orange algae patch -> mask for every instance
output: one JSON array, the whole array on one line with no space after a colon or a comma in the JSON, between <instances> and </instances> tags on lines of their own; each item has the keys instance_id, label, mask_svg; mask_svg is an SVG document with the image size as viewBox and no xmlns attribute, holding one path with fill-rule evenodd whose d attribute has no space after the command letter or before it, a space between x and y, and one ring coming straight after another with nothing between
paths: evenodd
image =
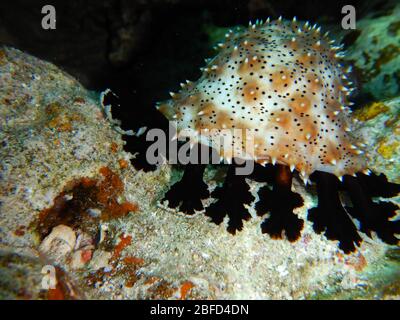
<instances>
[{"instance_id":1,"label":"orange algae patch","mask_svg":"<svg viewBox=\"0 0 400 320\"><path fill-rule=\"evenodd\" d=\"M367 261L364 256L360 254L359 257L357 264L354 265L354 266L357 272L358 271L362 271L367 265Z\"/></svg>"},{"instance_id":2,"label":"orange algae patch","mask_svg":"<svg viewBox=\"0 0 400 320\"><path fill-rule=\"evenodd\" d=\"M55 288L51 288L47 290L47 295L44 297L50 300L74 300L84 298L82 293L78 292L74 284L67 278L67 275L61 268L57 267L55 268L56 274L55 274L57 282Z\"/></svg>"},{"instance_id":3,"label":"orange algae patch","mask_svg":"<svg viewBox=\"0 0 400 320\"><path fill-rule=\"evenodd\" d=\"M144 260L143 259L132 256L128 256L123 259L122 262L124 265L122 269L124 272L126 276L125 286L129 288L134 286L134 285L138 279L139 276L137 274L137 269L144 264Z\"/></svg>"},{"instance_id":4,"label":"orange algae patch","mask_svg":"<svg viewBox=\"0 0 400 320\"><path fill-rule=\"evenodd\" d=\"M18 236L22 236L26 233L25 232L26 227L24 226L19 226L14 232L15 235Z\"/></svg>"},{"instance_id":5,"label":"orange algae patch","mask_svg":"<svg viewBox=\"0 0 400 320\"><path fill-rule=\"evenodd\" d=\"M48 297L47 295L48 300L65 300L64 294L63 293L61 289L57 286L56 287L56 288L48 290Z\"/></svg>"},{"instance_id":6,"label":"orange algae patch","mask_svg":"<svg viewBox=\"0 0 400 320\"><path fill-rule=\"evenodd\" d=\"M128 161L124 159L119 159L118 162L121 169L126 169L128 166Z\"/></svg>"},{"instance_id":7,"label":"orange algae patch","mask_svg":"<svg viewBox=\"0 0 400 320\"><path fill-rule=\"evenodd\" d=\"M42 239L50 233L53 227L62 224L72 227L74 229L80 229L95 237L98 230L98 221L124 217L130 212L136 212L139 206L135 203L127 202L119 203L118 199L124 190L123 182L117 174L107 167L100 168L101 179L84 177L69 182L61 193L54 199L52 207L42 210L39 214L39 221L37 229L41 238ZM97 215L92 213L94 212L101 212Z\"/></svg>"},{"instance_id":8,"label":"orange algae patch","mask_svg":"<svg viewBox=\"0 0 400 320\"><path fill-rule=\"evenodd\" d=\"M172 287L170 283L164 280L161 280L158 284L148 290L150 300L151 299L167 299L173 296L173 295L176 291L176 288Z\"/></svg>"},{"instance_id":9,"label":"orange algae patch","mask_svg":"<svg viewBox=\"0 0 400 320\"><path fill-rule=\"evenodd\" d=\"M365 257L359 252L355 254L349 256L345 256L345 255L339 252L336 254L339 262L343 263L348 266L352 267L355 271L360 272L366 267L368 263Z\"/></svg>"},{"instance_id":10,"label":"orange algae patch","mask_svg":"<svg viewBox=\"0 0 400 320\"><path fill-rule=\"evenodd\" d=\"M57 127L57 130L60 132L68 132L72 131L72 125L70 121L68 120L66 121L60 120L57 118L56 118L59 123L55 123L53 127Z\"/></svg>"},{"instance_id":11,"label":"orange algae patch","mask_svg":"<svg viewBox=\"0 0 400 320\"><path fill-rule=\"evenodd\" d=\"M194 287L194 285L193 283L189 281L185 281L181 286L180 291L180 298L181 300L185 300L189 291Z\"/></svg>"},{"instance_id":12,"label":"orange algae patch","mask_svg":"<svg viewBox=\"0 0 400 320\"><path fill-rule=\"evenodd\" d=\"M116 142L112 142L111 144L111 148L110 146L112 153L116 153L118 150L118 144Z\"/></svg>"},{"instance_id":13,"label":"orange algae patch","mask_svg":"<svg viewBox=\"0 0 400 320\"><path fill-rule=\"evenodd\" d=\"M145 286L146 285L152 285L158 281L162 280L161 279L157 277L153 276L152 276L148 278L144 281Z\"/></svg>"},{"instance_id":14,"label":"orange algae patch","mask_svg":"<svg viewBox=\"0 0 400 320\"><path fill-rule=\"evenodd\" d=\"M114 260L119 258L121 254L121 253L126 247L130 245L132 240L132 236L125 236L121 235L120 238L120 242L115 246L114 251L112 258Z\"/></svg>"},{"instance_id":15,"label":"orange algae patch","mask_svg":"<svg viewBox=\"0 0 400 320\"><path fill-rule=\"evenodd\" d=\"M49 128L55 129L60 132L68 132L72 131L73 127L73 123L76 122L82 121L82 116L75 114L69 114L67 108L63 106L57 102L53 102L46 106L45 112L48 117L47 124Z\"/></svg>"},{"instance_id":16,"label":"orange algae patch","mask_svg":"<svg viewBox=\"0 0 400 320\"><path fill-rule=\"evenodd\" d=\"M112 269L109 275L114 277L117 276L122 276L125 280L125 286L129 288L133 287L136 282L140 276L137 273L138 268L145 263L144 259L132 256L127 256L120 260L122 251L132 243L132 236L128 235L121 235L118 244L114 247L114 251L110 261L112 266ZM94 279L88 279L92 281Z\"/></svg>"},{"instance_id":17,"label":"orange algae patch","mask_svg":"<svg viewBox=\"0 0 400 320\"><path fill-rule=\"evenodd\" d=\"M98 201L103 205L104 209L102 213L102 218L105 220L122 217L132 211L134 212L138 210L138 205L135 203L125 202L121 204L118 203L117 198L124 190L123 181L114 172L107 167L101 167L100 172L104 178L102 182L99 186L99 191L97 195Z\"/></svg>"},{"instance_id":18,"label":"orange algae patch","mask_svg":"<svg viewBox=\"0 0 400 320\"><path fill-rule=\"evenodd\" d=\"M82 260L85 264L91 260L92 256L92 250L85 250L81 252L81 258Z\"/></svg>"},{"instance_id":19,"label":"orange algae patch","mask_svg":"<svg viewBox=\"0 0 400 320\"><path fill-rule=\"evenodd\" d=\"M133 287L136 282L138 279L135 273L130 273L128 278L125 283L125 286L129 288Z\"/></svg>"},{"instance_id":20,"label":"orange algae patch","mask_svg":"<svg viewBox=\"0 0 400 320\"><path fill-rule=\"evenodd\" d=\"M352 267L358 272L362 271L367 265L367 261L365 257L360 253L357 254L357 255L353 257L349 257L345 262L345 264L350 266Z\"/></svg>"},{"instance_id":21,"label":"orange algae patch","mask_svg":"<svg viewBox=\"0 0 400 320\"><path fill-rule=\"evenodd\" d=\"M123 259L123 262L126 264L139 265L143 265L144 263L144 259L132 256L128 256Z\"/></svg>"}]
</instances>

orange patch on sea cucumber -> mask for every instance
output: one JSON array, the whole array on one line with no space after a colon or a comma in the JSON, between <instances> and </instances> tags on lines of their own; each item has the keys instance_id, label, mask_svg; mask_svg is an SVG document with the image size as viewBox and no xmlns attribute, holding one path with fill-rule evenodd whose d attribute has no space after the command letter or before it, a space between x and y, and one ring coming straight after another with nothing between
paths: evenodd
<instances>
[{"instance_id":1,"label":"orange patch on sea cucumber","mask_svg":"<svg viewBox=\"0 0 400 320\"><path fill-rule=\"evenodd\" d=\"M292 49L296 49L294 50L298 49L299 44L298 46L299 41L297 40L294 41L290 40L288 42L287 40L285 44Z\"/></svg>"},{"instance_id":2,"label":"orange patch on sea cucumber","mask_svg":"<svg viewBox=\"0 0 400 320\"><path fill-rule=\"evenodd\" d=\"M231 116L230 114L226 112L221 111L217 114L216 123L217 124L210 124L210 128L208 129L220 129L231 128L232 126L233 121L231 120Z\"/></svg>"},{"instance_id":3,"label":"orange patch on sea cucumber","mask_svg":"<svg viewBox=\"0 0 400 320\"><path fill-rule=\"evenodd\" d=\"M281 111L277 112L276 112L273 119L273 125L279 127L288 131L291 131L292 127L292 117L289 112L283 111L284 112Z\"/></svg>"},{"instance_id":4,"label":"orange patch on sea cucumber","mask_svg":"<svg viewBox=\"0 0 400 320\"><path fill-rule=\"evenodd\" d=\"M315 66L316 64L317 59L316 59L315 55L312 55L304 54L300 56L298 60L300 61L298 62L304 65L302 66L308 67Z\"/></svg>"},{"instance_id":5,"label":"orange patch on sea cucumber","mask_svg":"<svg viewBox=\"0 0 400 320\"><path fill-rule=\"evenodd\" d=\"M243 95L244 100L246 103L250 103L260 98L261 94L259 83L256 81L250 81L244 86L243 91Z\"/></svg>"},{"instance_id":6,"label":"orange patch on sea cucumber","mask_svg":"<svg viewBox=\"0 0 400 320\"><path fill-rule=\"evenodd\" d=\"M266 149L265 143L265 139L259 137L255 137L254 140L254 154L257 158L258 160L257 162L261 163L266 160L269 160L270 158L268 151L264 151L265 147Z\"/></svg>"},{"instance_id":7,"label":"orange patch on sea cucumber","mask_svg":"<svg viewBox=\"0 0 400 320\"><path fill-rule=\"evenodd\" d=\"M257 55L252 55L254 56L247 56L241 63L238 70L239 74L244 75L246 75L251 72L256 72L261 70L261 66L264 64L262 62Z\"/></svg>"},{"instance_id":8,"label":"orange patch on sea cucumber","mask_svg":"<svg viewBox=\"0 0 400 320\"><path fill-rule=\"evenodd\" d=\"M305 141L311 141L317 138L318 132L318 125L313 122L313 119L311 119L308 117L301 119L301 121L300 121L304 130L303 133L304 133L303 136Z\"/></svg>"},{"instance_id":9,"label":"orange patch on sea cucumber","mask_svg":"<svg viewBox=\"0 0 400 320\"><path fill-rule=\"evenodd\" d=\"M307 74L306 78L309 82L308 84L308 88L313 92L317 92L321 90L323 86L322 87L322 82L321 78L314 74Z\"/></svg>"},{"instance_id":10,"label":"orange patch on sea cucumber","mask_svg":"<svg viewBox=\"0 0 400 320\"><path fill-rule=\"evenodd\" d=\"M292 81L290 77L290 73L285 69L281 70L280 70L273 73L271 79L272 79L272 83L271 84L273 89L279 91L277 92L281 92L287 89L291 85Z\"/></svg>"},{"instance_id":11,"label":"orange patch on sea cucumber","mask_svg":"<svg viewBox=\"0 0 400 320\"><path fill-rule=\"evenodd\" d=\"M327 154L326 159L328 163L332 161L332 160L336 160L336 161L341 158L341 155L339 150L337 150L335 142L329 141L327 145Z\"/></svg>"},{"instance_id":12,"label":"orange patch on sea cucumber","mask_svg":"<svg viewBox=\"0 0 400 320\"><path fill-rule=\"evenodd\" d=\"M198 110L200 111L204 114L202 115L208 116L212 114L213 112L214 110L215 112L216 106L214 104L209 102L210 103L206 103L201 109Z\"/></svg>"},{"instance_id":13,"label":"orange patch on sea cucumber","mask_svg":"<svg viewBox=\"0 0 400 320\"><path fill-rule=\"evenodd\" d=\"M296 114L299 114L307 112L310 108L311 106L311 102L309 98L300 94L295 94L290 98L294 100L290 102L289 105L293 110Z\"/></svg>"}]
</instances>

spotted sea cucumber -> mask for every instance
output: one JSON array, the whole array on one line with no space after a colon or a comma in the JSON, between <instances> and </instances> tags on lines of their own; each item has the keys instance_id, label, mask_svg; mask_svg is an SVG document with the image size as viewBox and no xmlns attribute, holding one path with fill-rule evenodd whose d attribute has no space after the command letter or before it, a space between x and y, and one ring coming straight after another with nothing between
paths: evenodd
<instances>
[{"instance_id":1,"label":"spotted sea cucumber","mask_svg":"<svg viewBox=\"0 0 400 320\"><path fill-rule=\"evenodd\" d=\"M327 35L321 35L320 28L306 24L302 25L295 19L291 23L280 19L273 22L251 24L246 30L236 33L232 31L226 34L226 43L219 43L219 52L206 66L200 79L194 83L188 82L178 94L172 93L173 99L158 107L170 120L176 120L180 136L191 135L191 128L201 142L222 149L218 146L222 133L226 136L227 130L236 128L251 130L254 135L254 148L245 150L246 139L242 144L233 143L242 139L240 131L231 131L232 150L223 149L221 156L226 157L233 154L252 159L261 164L272 163L284 164L300 172L305 180L315 170L333 173L339 177L348 174L352 174L366 169L366 163L359 142L351 136L352 124L349 116L350 110L348 97L352 89L347 74L348 70L340 64L340 46L333 46Z\"/></svg>"},{"instance_id":2,"label":"spotted sea cucumber","mask_svg":"<svg viewBox=\"0 0 400 320\"><path fill-rule=\"evenodd\" d=\"M272 22L268 19L265 23L258 21L247 28L228 32L225 42L219 44L219 53L208 61L202 75L196 82L186 81L179 93L170 93L173 98L156 106L169 119L175 121L177 129L177 137L189 137L191 141L215 148L228 163L232 163L232 157L248 159L258 163L251 177L268 182L272 187L265 186L258 191L259 199L255 206L258 215L266 217L261 226L263 233L267 233L273 238L284 238L294 241L300 237L303 221L294 213L294 209L304 204L300 195L292 191L293 170L297 172L306 185L310 181L315 183L318 196L318 207L309 209L307 218L312 222L315 232L324 234L328 239L339 240L341 249L346 252L353 251L362 241L358 230L371 237L373 230L384 242L397 245L399 241L395 235L400 233L400 221L390 220L396 215L397 205L388 201L373 202L374 197L392 197L400 193L400 185L390 183L384 175L376 175L367 168L368 160L364 142L354 134L349 97L353 89L350 74L352 68L341 64L342 46L335 45L317 25L279 19ZM224 184L210 195L218 200L205 208L205 214L218 224L222 222L225 215L229 216L228 229L232 233L243 228L242 220L251 219L244 205L254 201L244 177L236 176L233 170L229 169ZM196 210L204 209L201 200L208 197L209 193L202 179L205 165L188 165L185 170L184 177L169 190L164 199L169 200L169 205L191 214ZM347 191L351 204L344 207L338 193L342 190ZM230 145L221 145L221 141L228 139ZM359 220L358 228L354 223L354 219ZM255 142L248 148L250 141Z\"/></svg>"}]
</instances>

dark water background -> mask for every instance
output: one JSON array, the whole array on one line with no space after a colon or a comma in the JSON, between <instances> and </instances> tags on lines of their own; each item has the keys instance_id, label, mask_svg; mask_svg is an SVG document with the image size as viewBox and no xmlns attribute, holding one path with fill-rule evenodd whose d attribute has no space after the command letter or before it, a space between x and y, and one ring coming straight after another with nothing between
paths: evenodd
<instances>
[{"instance_id":1,"label":"dark water background","mask_svg":"<svg viewBox=\"0 0 400 320\"><path fill-rule=\"evenodd\" d=\"M110 88L120 97L118 102L122 107L113 109L114 117L121 119L123 129L136 129L142 126L165 127L166 119L153 108L156 102L169 98L168 92L178 90L179 84L186 79L195 80L200 76L200 68L204 63L204 58L212 56L209 34L205 31L207 26L230 27L241 24L247 25L249 20L272 18L276 18L280 15L289 19L296 15L298 19L322 23L326 25L339 25L342 18L341 8L348 3L356 7L358 20L371 12L378 16L397 1L374 0L370 1L314 1L282 0L278 1L256 0L139 0L131 1L117 0L97 1L87 0L59 1L21 0L1 0L0 5L0 43L10 45L52 62L74 76L87 88L98 91ZM41 25L41 7L46 4L52 4L57 9L57 30L42 30Z\"/></svg>"}]
</instances>

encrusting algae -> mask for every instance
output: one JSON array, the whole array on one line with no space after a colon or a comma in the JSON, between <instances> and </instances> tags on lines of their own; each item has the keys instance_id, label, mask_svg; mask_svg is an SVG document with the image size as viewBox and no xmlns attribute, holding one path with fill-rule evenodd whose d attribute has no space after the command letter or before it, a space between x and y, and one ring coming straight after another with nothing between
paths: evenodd
<instances>
[{"instance_id":1,"label":"encrusting algae","mask_svg":"<svg viewBox=\"0 0 400 320\"><path fill-rule=\"evenodd\" d=\"M380 114L388 111L389 109L390 108L383 103L381 102L374 102L370 104L355 112L354 115L358 120L365 121L371 120Z\"/></svg>"},{"instance_id":2,"label":"encrusting algae","mask_svg":"<svg viewBox=\"0 0 400 320\"><path fill-rule=\"evenodd\" d=\"M80 179L68 183L64 190L54 200L54 205L41 211L39 215L38 231L41 238L49 234L52 228L60 224L62 224L81 228L86 226L90 230L86 230L94 236L97 231L97 225L93 222L100 219L104 221L123 217L130 212L136 212L139 206L135 203L126 202L118 203L118 196L124 191L123 183L117 174L107 167L102 167L99 171L102 177L101 179L97 179L84 177ZM94 226L95 230L91 230Z\"/></svg>"}]
</instances>

